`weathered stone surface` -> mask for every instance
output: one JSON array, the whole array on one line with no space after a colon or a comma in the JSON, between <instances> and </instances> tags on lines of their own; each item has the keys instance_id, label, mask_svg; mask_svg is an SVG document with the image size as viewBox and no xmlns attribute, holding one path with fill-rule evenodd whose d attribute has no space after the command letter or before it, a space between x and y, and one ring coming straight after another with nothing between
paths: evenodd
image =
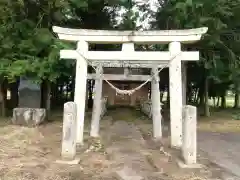
<instances>
[{"instance_id":1,"label":"weathered stone surface","mask_svg":"<svg viewBox=\"0 0 240 180\"><path fill-rule=\"evenodd\" d=\"M107 97L103 97L105 98L102 98L101 104L102 102L101 107L101 117L103 117L107 111Z\"/></svg>"},{"instance_id":2,"label":"weathered stone surface","mask_svg":"<svg viewBox=\"0 0 240 180\"><path fill-rule=\"evenodd\" d=\"M148 101L140 101L140 111L144 113L144 114L148 116L148 118L152 119L153 118L152 111L152 104L151 100L146 100ZM160 120L161 121L161 125L160 123L161 128L164 128L164 119L162 116ZM160 107L160 111L162 115L162 110ZM160 106L161 106L163 105L160 101Z\"/></svg>"},{"instance_id":3,"label":"weathered stone surface","mask_svg":"<svg viewBox=\"0 0 240 180\"><path fill-rule=\"evenodd\" d=\"M180 30L169 30L147 31L125 31L99 30L95 30L77 29L79 30L68 28L64 28L56 26L53 26L53 31L59 35L61 35L62 39L74 41L78 41L80 39L84 40L88 42L96 42L97 39L100 42L111 43L115 42L120 43L130 42L129 43L135 42L142 43L154 43L158 44L170 42L174 39L174 41L185 42L185 43L189 41L190 42L198 41L201 37L201 36L207 32L208 28L206 27L198 28L194 29ZM63 36L63 35L67 35L68 36ZM75 32L77 31L78 33Z\"/></svg>"},{"instance_id":4,"label":"weathered stone surface","mask_svg":"<svg viewBox=\"0 0 240 180\"><path fill-rule=\"evenodd\" d=\"M140 110L150 118L152 117L152 105L151 101L143 101L141 102L140 103Z\"/></svg>"},{"instance_id":5,"label":"weathered stone surface","mask_svg":"<svg viewBox=\"0 0 240 180\"><path fill-rule=\"evenodd\" d=\"M24 108L40 108L41 102L41 90L39 85L35 83L34 83L30 80L21 78L23 79L20 80L19 91L19 105L17 106Z\"/></svg>"},{"instance_id":6,"label":"weathered stone surface","mask_svg":"<svg viewBox=\"0 0 240 180\"><path fill-rule=\"evenodd\" d=\"M74 160L76 153L76 141L77 115L77 107L76 103L72 102L68 102L64 104L64 108L63 125L63 131L62 144L62 148L61 155L63 159L72 160Z\"/></svg>"},{"instance_id":7,"label":"weathered stone surface","mask_svg":"<svg viewBox=\"0 0 240 180\"><path fill-rule=\"evenodd\" d=\"M207 132L203 132L199 131L198 134L198 145L199 149L207 153L209 159L215 163L222 168L226 170L230 173L235 175L236 176L240 179L240 145L239 141L240 137L240 133L227 133ZM222 178L227 180L228 178ZM236 178L232 178L233 179L238 179ZM229 180L231 180L231 178L230 177Z\"/></svg>"},{"instance_id":8,"label":"weathered stone surface","mask_svg":"<svg viewBox=\"0 0 240 180\"><path fill-rule=\"evenodd\" d=\"M100 119L102 118L106 111L106 107L105 100L106 99L102 98L103 80L102 78L103 68L101 65L96 68L97 79L95 81L95 93L93 107L92 119L91 123L91 127L90 136L93 137L98 137L99 135L100 123Z\"/></svg>"},{"instance_id":9,"label":"weathered stone surface","mask_svg":"<svg viewBox=\"0 0 240 180\"><path fill-rule=\"evenodd\" d=\"M137 173L130 168L128 167L124 167L124 168L116 172L117 176L120 180L143 180L143 177L138 175L137 174Z\"/></svg>"},{"instance_id":10,"label":"weathered stone surface","mask_svg":"<svg viewBox=\"0 0 240 180\"><path fill-rule=\"evenodd\" d=\"M196 137L197 125L197 112L196 107L188 105L183 108L183 131L183 135L182 154L183 158L186 165L189 165L196 164L197 154L197 141Z\"/></svg>"},{"instance_id":11,"label":"weathered stone surface","mask_svg":"<svg viewBox=\"0 0 240 180\"><path fill-rule=\"evenodd\" d=\"M233 174L227 173L222 173L222 178L221 176L222 180L240 180L240 177L234 176Z\"/></svg>"},{"instance_id":12,"label":"weathered stone surface","mask_svg":"<svg viewBox=\"0 0 240 180\"><path fill-rule=\"evenodd\" d=\"M88 66L87 62L82 56L78 56L76 59L76 72L75 85L74 102L76 102L77 106L77 120L78 118L77 125L77 136L76 134L77 140L77 144L81 145L83 144L84 128L85 108L86 91L87 73ZM82 41L78 41L77 46L77 50L78 52L81 48L81 51L87 52L89 47L88 42Z\"/></svg>"},{"instance_id":13,"label":"weathered stone surface","mask_svg":"<svg viewBox=\"0 0 240 180\"><path fill-rule=\"evenodd\" d=\"M32 126L37 126L44 122L46 115L46 110L42 108L16 108L13 110L13 114L12 123L17 125Z\"/></svg>"},{"instance_id":14,"label":"weathered stone surface","mask_svg":"<svg viewBox=\"0 0 240 180\"><path fill-rule=\"evenodd\" d=\"M185 43L188 42L195 42L200 40L201 36L207 32L207 28L175 31L149 32L133 32L131 31L119 32L83 30L76 30L58 27L53 27L53 31L59 35L59 38L72 41L78 41L78 46L76 50L61 50L60 55L61 58L70 59L77 59L75 94L75 102L77 102L78 109L77 113L78 119L80 119L77 132L77 140L80 145L83 141L84 116L85 108L85 103L80 101L85 100L87 73L87 64L85 60L98 61L104 60L105 62L108 60L112 61L114 59L117 61L121 61L124 65L126 61L133 62L136 66L136 61L140 61L140 64L143 63L140 67L147 63L153 65L153 63L148 60L157 61L158 64L167 65L165 61L170 61L170 68L169 72L170 76L170 89L171 123L171 142L172 146L181 147L182 143L182 97L181 62L183 60L199 60L199 52L181 52L181 42ZM143 42L146 43L147 41L154 44L157 43L169 43L169 52L140 52L134 51L134 44ZM114 43L122 43L123 47L122 52L116 52L102 51L96 52L92 51L88 52L88 42L96 42L96 38L98 42L104 42L109 44ZM100 62L97 66L102 64L104 62ZM121 62L117 62L117 67ZM171 57L179 54L179 56Z\"/></svg>"},{"instance_id":15,"label":"weathered stone surface","mask_svg":"<svg viewBox=\"0 0 240 180\"><path fill-rule=\"evenodd\" d=\"M131 172L135 172L133 173L140 177L143 176L146 172L153 171L153 167L150 165L145 156L142 152L143 148L145 148L145 142L142 136L140 131L132 124L128 124L127 122L121 121L117 121L111 128L109 131L109 135L108 139L109 143L110 144L106 150L110 157L115 163L116 161L116 167L118 167L117 172L122 172L122 176L127 174L129 175L124 168L125 167L131 168Z\"/></svg>"},{"instance_id":16,"label":"weathered stone surface","mask_svg":"<svg viewBox=\"0 0 240 180\"><path fill-rule=\"evenodd\" d=\"M170 127L171 133L171 146L173 147L180 148L182 145L182 102L183 104L182 97L182 78L181 59L182 61L181 43L179 42L173 42L169 43L169 50L171 54L171 55L174 59L171 62L169 66L169 78L170 98L170 123L171 129Z\"/></svg>"},{"instance_id":17,"label":"weathered stone surface","mask_svg":"<svg viewBox=\"0 0 240 180\"><path fill-rule=\"evenodd\" d=\"M95 86L93 108L91 124L91 128L90 135L92 137L98 137L99 135L99 127L100 121L102 114L102 105L103 105L102 101L102 97L103 81L102 77L103 69L101 65L99 65L96 69L97 79L95 81Z\"/></svg>"},{"instance_id":18,"label":"weathered stone surface","mask_svg":"<svg viewBox=\"0 0 240 180\"><path fill-rule=\"evenodd\" d=\"M151 82L151 91L152 111L153 130L153 136L155 139L159 139L162 138L162 123L161 106L160 97L159 80L159 75L158 68L154 67L153 69L152 67L152 73L154 76L153 80Z\"/></svg>"}]
</instances>

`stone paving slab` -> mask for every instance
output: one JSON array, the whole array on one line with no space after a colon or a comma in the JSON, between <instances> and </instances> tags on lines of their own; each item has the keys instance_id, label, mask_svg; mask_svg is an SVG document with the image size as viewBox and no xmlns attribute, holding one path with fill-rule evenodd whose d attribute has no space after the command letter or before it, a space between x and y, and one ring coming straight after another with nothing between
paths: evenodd
<instances>
[{"instance_id":1,"label":"stone paving slab","mask_svg":"<svg viewBox=\"0 0 240 180\"><path fill-rule=\"evenodd\" d=\"M206 132L198 132L198 148L204 152L208 154L209 159L220 166L221 167L225 169L229 172L240 178L240 133L226 133ZM232 178L226 178L226 180L229 179L229 180ZM235 178L232 179L236 179L236 176Z\"/></svg>"},{"instance_id":2,"label":"stone paving slab","mask_svg":"<svg viewBox=\"0 0 240 180\"><path fill-rule=\"evenodd\" d=\"M143 180L143 177L142 176L138 176L131 168L125 167L124 168L116 172L118 176L121 180Z\"/></svg>"},{"instance_id":3,"label":"stone paving slab","mask_svg":"<svg viewBox=\"0 0 240 180\"><path fill-rule=\"evenodd\" d=\"M129 123L122 121L118 121L110 128L109 133L109 139L111 146L107 147L106 151L110 156L113 161L117 163L115 167L118 167L116 172L122 176L122 180L123 179L127 180L132 178L127 178L127 174L129 174L131 170L134 175L133 180L138 179L143 179L144 175L154 170L152 166L150 165L145 156L141 153L141 148L142 150L145 142L142 136L140 131L138 130L134 124ZM123 178L124 175L125 178Z\"/></svg>"}]
</instances>

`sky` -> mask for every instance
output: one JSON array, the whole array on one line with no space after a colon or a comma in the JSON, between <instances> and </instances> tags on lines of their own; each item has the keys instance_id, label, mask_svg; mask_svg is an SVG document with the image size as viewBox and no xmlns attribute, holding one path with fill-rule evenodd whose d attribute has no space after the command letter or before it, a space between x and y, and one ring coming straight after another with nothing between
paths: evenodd
<instances>
[{"instance_id":1,"label":"sky","mask_svg":"<svg viewBox=\"0 0 240 180\"><path fill-rule=\"evenodd\" d=\"M136 3L140 5L145 4L150 4L150 7L153 12L156 12L159 6L158 1L159 0L135 0ZM150 24L149 23L150 19L145 19L143 22L139 20L137 22L137 26L141 25L144 29L148 29L150 28ZM119 15L120 15L117 19L119 23L121 23L119 22L123 19L119 17L122 15L120 14L124 13L124 11L126 10L122 9L119 11ZM133 9L134 11L138 11L141 17L142 16L144 15L144 12L139 11L139 8L138 10L135 6Z\"/></svg>"},{"instance_id":2,"label":"sky","mask_svg":"<svg viewBox=\"0 0 240 180\"><path fill-rule=\"evenodd\" d=\"M150 5L151 10L154 12L156 12L158 8L158 1L156 0L136 0L134 1L141 4L145 4L149 3ZM144 29L149 29L150 27L149 21L152 19L148 19L146 18L143 22L137 21L137 26L141 25ZM142 14L140 11L140 16L143 15L143 11Z\"/></svg>"},{"instance_id":3,"label":"sky","mask_svg":"<svg viewBox=\"0 0 240 180\"><path fill-rule=\"evenodd\" d=\"M145 4L149 3L152 10L156 12L157 10L158 4L158 0L135 0L136 3Z\"/></svg>"}]
</instances>

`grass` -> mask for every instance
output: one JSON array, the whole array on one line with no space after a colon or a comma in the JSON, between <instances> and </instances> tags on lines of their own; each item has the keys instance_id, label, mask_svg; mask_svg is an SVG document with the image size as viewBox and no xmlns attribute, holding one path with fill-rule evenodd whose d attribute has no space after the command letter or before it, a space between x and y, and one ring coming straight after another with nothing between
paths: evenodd
<instances>
[{"instance_id":1,"label":"grass","mask_svg":"<svg viewBox=\"0 0 240 180\"><path fill-rule=\"evenodd\" d=\"M225 109L217 109L211 108L211 116L209 117L198 116L198 129L203 131L220 132L240 132L240 109L227 108ZM129 121L130 122L134 122L141 125L144 120L144 124L150 124L151 128L152 126L152 121L138 111L134 111L131 114L122 112L117 109L120 107L113 107L111 110L115 112L110 114L113 116L113 119ZM227 102L231 102L231 100L227 98ZM164 118L168 118L170 117L166 117ZM170 121L168 120L166 119L166 121Z\"/></svg>"},{"instance_id":2,"label":"grass","mask_svg":"<svg viewBox=\"0 0 240 180\"><path fill-rule=\"evenodd\" d=\"M217 132L240 132L240 120L237 118L239 114L240 110L238 109L232 109L228 108L230 109L219 110L215 110L212 112L210 117L200 117L198 121L198 128L199 130Z\"/></svg>"},{"instance_id":3,"label":"grass","mask_svg":"<svg viewBox=\"0 0 240 180\"><path fill-rule=\"evenodd\" d=\"M235 100L233 96L226 96L226 107L228 107L229 108L234 106ZM214 101L211 99L210 98L208 102L210 106L214 106Z\"/></svg>"},{"instance_id":4,"label":"grass","mask_svg":"<svg viewBox=\"0 0 240 180\"><path fill-rule=\"evenodd\" d=\"M101 145L101 138L110 136L108 132L113 122L117 120L123 120L133 122L145 131L145 134L151 134L152 128L152 121L148 119L137 111L123 111L117 108L108 114L107 114L100 124L101 128L100 132L102 136L100 139L93 139L89 138L89 134L91 114L87 113L84 130L84 148L76 155L81 159L81 163L77 166L61 165L55 163L56 160L60 159L62 132L62 112L55 114L51 117L52 121L37 128L30 128L19 126L15 126L10 123L10 119L0 119L0 180L31 180L35 179L48 180L76 180L80 179L87 180L96 180L103 176L102 179L115 179L108 174L111 170L112 164L117 162L111 162L105 152L105 144ZM240 121L236 121L231 118L235 111L226 110L213 113L212 117L208 118L200 118L198 128L202 130L209 130L224 131L229 131L234 129L240 131ZM169 174L173 173L170 170L172 166L168 164L162 168L169 169ZM144 150L153 156L152 150ZM157 156L153 159L158 159L158 162L161 162L161 158ZM180 173L178 169L174 169L174 174L175 173ZM159 155L159 149L154 153ZM192 178L184 178L188 180ZM186 173L181 171L184 175Z\"/></svg>"},{"instance_id":5,"label":"grass","mask_svg":"<svg viewBox=\"0 0 240 180\"><path fill-rule=\"evenodd\" d=\"M36 128L30 128L12 125L9 119L1 119L0 128L0 166L0 180L31 180L35 179L48 180L74 180L83 179L90 180L94 179L95 174L100 172L107 163L101 153L97 155L97 157L91 154L93 152L88 152L88 158L83 156L87 155L83 152L78 156L82 159L81 165L73 166L60 165L55 163L56 160L60 159L62 132L62 115L56 115L53 117L54 121ZM85 136L85 145L83 148L84 152L89 147L91 147L92 142L88 140L89 136ZM85 134L89 134L89 122L87 117L85 125L86 130ZM94 146L98 145L95 141Z\"/></svg>"}]
</instances>

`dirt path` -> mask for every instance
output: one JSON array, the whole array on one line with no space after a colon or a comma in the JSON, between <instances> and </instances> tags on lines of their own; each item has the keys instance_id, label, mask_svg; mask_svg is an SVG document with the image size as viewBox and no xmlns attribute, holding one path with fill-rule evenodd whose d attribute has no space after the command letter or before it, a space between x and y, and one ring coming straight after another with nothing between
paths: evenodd
<instances>
[{"instance_id":1,"label":"dirt path","mask_svg":"<svg viewBox=\"0 0 240 180\"><path fill-rule=\"evenodd\" d=\"M214 165L210 162L205 160L204 162L200 160L201 162L205 163L206 167L202 169L198 170L181 169L177 166L176 159L179 158L179 151L172 150L168 148L168 144L163 145L159 142L155 142L151 140L152 127L151 120L145 119L144 123L142 123L141 115L135 112L128 109L123 109L115 111L110 111L109 114L111 116L114 123L109 130L108 135L108 140L104 142L106 145L106 152L112 157L111 160L115 162L115 166L117 167L116 172L121 169L121 173L125 174L129 174L129 170L136 176L136 180L143 178L147 180L149 179L153 180L154 179L165 180L170 179L174 180L179 179L189 180L196 179L200 180L205 179L209 179L216 180L221 178L222 174L221 169ZM164 138L166 143L168 138Z\"/></svg>"},{"instance_id":2,"label":"dirt path","mask_svg":"<svg viewBox=\"0 0 240 180\"><path fill-rule=\"evenodd\" d=\"M205 160L199 159L200 162L205 164L207 167L199 170L191 170L181 169L177 166L176 159L179 155L179 151L173 151L169 149L167 144L162 145L158 142L153 142L151 138L152 125L151 121L137 112L132 110L119 108L116 110L112 110L100 121L100 138L94 139L89 137L90 122L91 116L85 118L84 140L84 146L76 154L81 160L80 164L73 166L56 164L55 161L60 159L62 132L62 116L55 117L53 123L49 123L37 128L30 128L14 126L8 123L0 124L0 141L1 145L0 150L0 179L9 180L76 180L82 179L85 180L119 180L119 176L125 176L134 175L136 180L207 180L220 180L222 170ZM234 141L237 142L237 136Z\"/></svg>"},{"instance_id":3,"label":"dirt path","mask_svg":"<svg viewBox=\"0 0 240 180\"><path fill-rule=\"evenodd\" d=\"M222 167L226 169L230 172L239 177L238 179L240 179L240 142L239 144L240 137L240 133L224 133L204 132L198 132L198 145L201 150L207 153L210 159L217 164Z\"/></svg>"},{"instance_id":4,"label":"dirt path","mask_svg":"<svg viewBox=\"0 0 240 180\"><path fill-rule=\"evenodd\" d=\"M120 174L123 173L128 177L128 173L126 169L137 176L141 179L144 177L146 177L149 173L154 172L154 168L150 165L146 158L142 153L144 149L144 140L140 132L132 123L128 123L124 121L118 121L114 123L114 125L110 128L109 132L108 147L106 148L106 152L108 153L111 158L112 161L117 162L113 165L117 168L117 172L120 176L124 176Z\"/></svg>"}]
</instances>

